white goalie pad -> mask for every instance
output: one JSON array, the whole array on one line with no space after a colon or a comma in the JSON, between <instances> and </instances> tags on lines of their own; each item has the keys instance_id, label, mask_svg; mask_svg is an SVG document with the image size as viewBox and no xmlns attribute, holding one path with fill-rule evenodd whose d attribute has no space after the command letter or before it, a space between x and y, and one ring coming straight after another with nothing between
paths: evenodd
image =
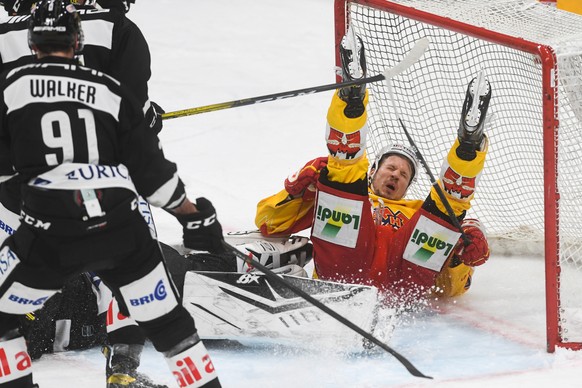
<instances>
[{"instance_id":1,"label":"white goalie pad","mask_svg":"<svg viewBox=\"0 0 582 388\"><path fill-rule=\"evenodd\" d=\"M183 304L192 315L201 338L206 339L225 339L241 341L274 341L278 343L304 347L323 346L330 345L343 351L363 351L364 340L360 335L297 295L283 285L272 281L257 273L195 272L187 272L185 279ZM301 289L356 325L385 342L389 340L393 331L395 315L392 310L380 308L378 289L374 287L337 283L285 275L280 275L283 279Z\"/></svg>"}]
</instances>

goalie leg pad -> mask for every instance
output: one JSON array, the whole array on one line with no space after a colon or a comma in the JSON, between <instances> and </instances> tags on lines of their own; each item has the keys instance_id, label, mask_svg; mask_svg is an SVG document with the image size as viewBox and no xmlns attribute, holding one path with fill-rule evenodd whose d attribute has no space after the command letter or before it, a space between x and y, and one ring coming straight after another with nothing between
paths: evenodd
<instances>
[{"instance_id":1,"label":"goalie leg pad","mask_svg":"<svg viewBox=\"0 0 582 388\"><path fill-rule=\"evenodd\" d=\"M294 264L289 264L291 265L286 265L279 268L273 270L274 273L281 275L286 275L291 276L302 277L306 278L309 276L304 268Z\"/></svg>"}]
</instances>

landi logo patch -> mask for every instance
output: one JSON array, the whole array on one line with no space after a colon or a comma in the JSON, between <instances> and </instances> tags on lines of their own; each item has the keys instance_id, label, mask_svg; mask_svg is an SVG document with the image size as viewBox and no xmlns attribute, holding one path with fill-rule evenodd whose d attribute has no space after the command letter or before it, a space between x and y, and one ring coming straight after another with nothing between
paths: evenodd
<instances>
[{"instance_id":1,"label":"landi logo patch","mask_svg":"<svg viewBox=\"0 0 582 388\"><path fill-rule=\"evenodd\" d=\"M451 225L444 226L431 220L422 214L419 218L404 251L403 258L412 263L435 271L440 271L459 239L460 233L453 229Z\"/></svg>"},{"instance_id":2,"label":"landi logo patch","mask_svg":"<svg viewBox=\"0 0 582 388\"><path fill-rule=\"evenodd\" d=\"M414 255L414 257L424 261L428 261L437 250L442 251L445 256L449 255L454 246L454 245L443 240L437 235L430 236L419 229L415 229L410 241L420 246L418 250Z\"/></svg>"},{"instance_id":3,"label":"landi logo patch","mask_svg":"<svg viewBox=\"0 0 582 388\"><path fill-rule=\"evenodd\" d=\"M339 197L323 192L319 192L313 229L313 236L314 236L326 241L352 248L355 247L359 233L363 205L361 201L352 200Z\"/></svg>"},{"instance_id":4,"label":"landi logo patch","mask_svg":"<svg viewBox=\"0 0 582 388\"><path fill-rule=\"evenodd\" d=\"M318 206L317 213L317 219L326 223L323 229L322 233L330 237L336 237L343 226L357 230L359 227L360 219L360 215L352 214L348 213L341 209L332 209L321 206Z\"/></svg>"}]
</instances>

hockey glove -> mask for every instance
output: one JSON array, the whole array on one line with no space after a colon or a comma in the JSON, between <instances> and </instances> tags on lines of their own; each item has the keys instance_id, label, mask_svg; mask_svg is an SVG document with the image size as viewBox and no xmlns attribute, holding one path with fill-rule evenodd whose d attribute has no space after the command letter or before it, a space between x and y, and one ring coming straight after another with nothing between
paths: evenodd
<instances>
[{"instance_id":1,"label":"hockey glove","mask_svg":"<svg viewBox=\"0 0 582 388\"><path fill-rule=\"evenodd\" d=\"M464 232L470 241L469 245L465 246L461 238L455 249L454 255L460 259L464 264L472 267L484 264L488 259L490 255L490 252L483 225L476 219L465 219L461 225Z\"/></svg>"},{"instance_id":2,"label":"hockey glove","mask_svg":"<svg viewBox=\"0 0 582 388\"><path fill-rule=\"evenodd\" d=\"M149 110L146 113L146 120L150 128L157 134L161 131L162 127L162 114L165 113L165 110L161 108L158 104L154 102L150 102L151 105Z\"/></svg>"},{"instance_id":3,"label":"hockey glove","mask_svg":"<svg viewBox=\"0 0 582 388\"><path fill-rule=\"evenodd\" d=\"M289 176L284 183L285 189L291 196L296 197L302 196L304 200L311 200L315 197L316 185L321 169L327 166L327 157L319 157L308 162L298 171Z\"/></svg>"},{"instance_id":4,"label":"hockey glove","mask_svg":"<svg viewBox=\"0 0 582 388\"><path fill-rule=\"evenodd\" d=\"M186 215L176 215L176 217L183 227L183 237L184 247L199 251L220 252L224 252L223 242L224 240L221 226L216 217L216 212L210 201L202 197L196 199L196 206L199 212Z\"/></svg>"}]
</instances>

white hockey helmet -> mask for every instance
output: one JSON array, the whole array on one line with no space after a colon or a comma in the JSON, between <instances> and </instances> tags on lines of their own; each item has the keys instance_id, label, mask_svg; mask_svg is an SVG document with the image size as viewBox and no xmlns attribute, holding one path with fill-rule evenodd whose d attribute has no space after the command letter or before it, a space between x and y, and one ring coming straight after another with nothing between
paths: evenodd
<instances>
[{"instance_id":1,"label":"white hockey helmet","mask_svg":"<svg viewBox=\"0 0 582 388\"><path fill-rule=\"evenodd\" d=\"M402 144L396 143L392 143L385 147L380 150L374 160L370 166L369 179L369 184L371 184L375 173L382 160L391 155L397 155L405 158L409 163L411 167L411 175L408 187L414 182L416 181L417 174L419 170L419 162L416 156L415 152L412 148Z\"/></svg>"}]
</instances>

